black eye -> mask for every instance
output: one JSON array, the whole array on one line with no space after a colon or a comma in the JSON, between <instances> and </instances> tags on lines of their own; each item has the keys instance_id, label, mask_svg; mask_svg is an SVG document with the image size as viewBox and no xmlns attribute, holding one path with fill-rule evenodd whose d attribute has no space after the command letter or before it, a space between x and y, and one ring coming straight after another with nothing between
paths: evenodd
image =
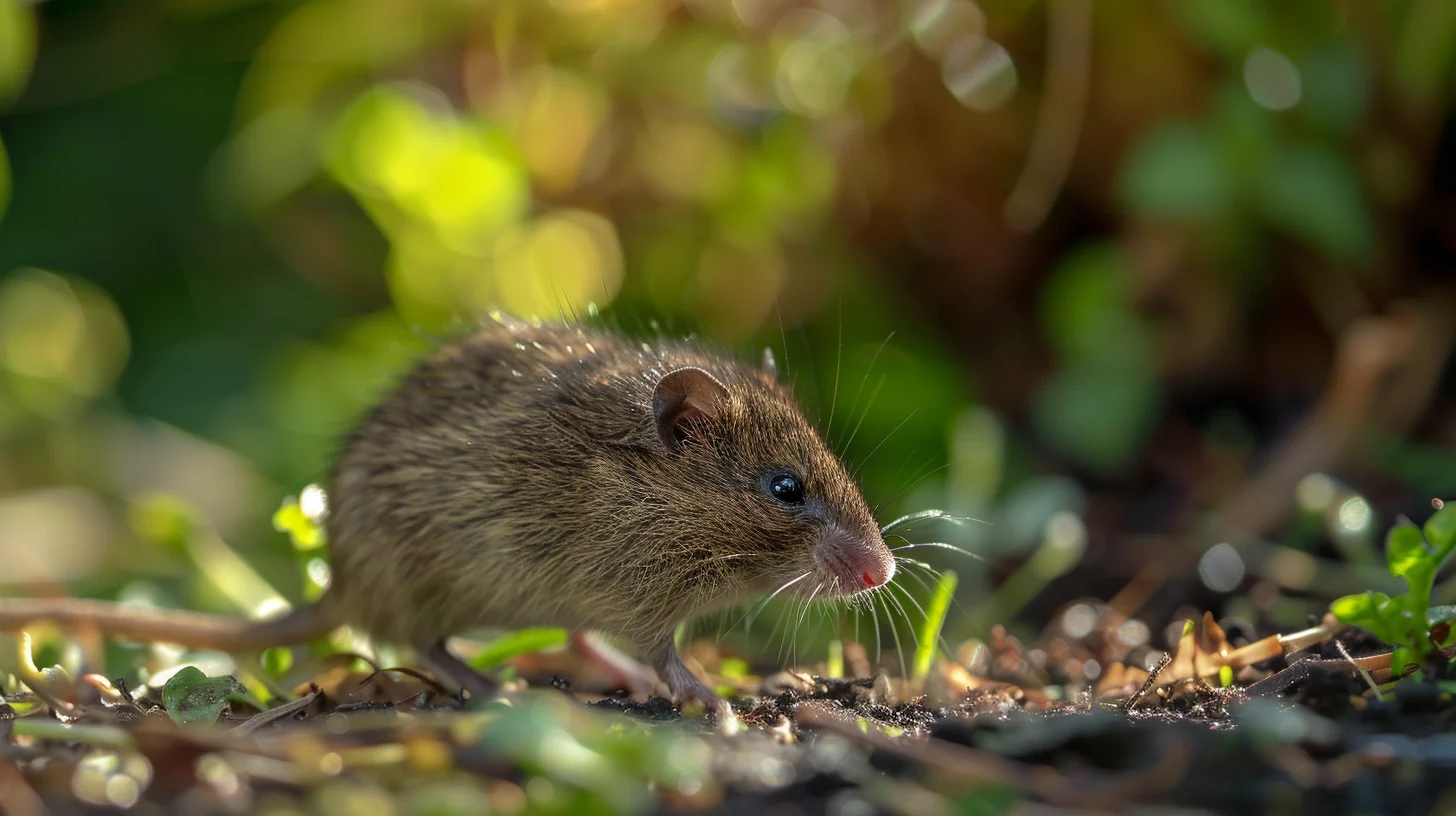
<instances>
[{"instance_id":1,"label":"black eye","mask_svg":"<svg viewBox=\"0 0 1456 816\"><path fill-rule=\"evenodd\" d=\"M804 503L804 492L802 484L797 477L789 473L777 473L769 477L768 487L770 494L779 501L787 504L800 505Z\"/></svg>"}]
</instances>

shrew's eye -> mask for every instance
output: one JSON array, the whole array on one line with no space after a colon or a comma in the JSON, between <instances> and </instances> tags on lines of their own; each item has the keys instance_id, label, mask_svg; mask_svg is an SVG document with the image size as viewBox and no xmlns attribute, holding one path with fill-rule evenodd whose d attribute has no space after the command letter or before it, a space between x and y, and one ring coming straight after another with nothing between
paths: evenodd
<instances>
[{"instance_id":1,"label":"shrew's eye","mask_svg":"<svg viewBox=\"0 0 1456 816\"><path fill-rule=\"evenodd\" d=\"M784 503L794 505L802 505L805 501L803 486L799 479L791 473L781 472L769 476L768 489L771 495L777 500Z\"/></svg>"}]
</instances>

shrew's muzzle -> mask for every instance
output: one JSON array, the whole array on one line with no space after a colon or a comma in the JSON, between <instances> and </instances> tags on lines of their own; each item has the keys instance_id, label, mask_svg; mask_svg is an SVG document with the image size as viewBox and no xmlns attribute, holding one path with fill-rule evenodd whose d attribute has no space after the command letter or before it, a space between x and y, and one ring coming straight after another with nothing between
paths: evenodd
<instances>
[{"instance_id":1,"label":"shrew's muzzle","mask_svg":"<svg viewBox=\"0 0 1456 816\"><path fill-rule=\"evenodd\" d=\"M858 534L835 525L826 529L815 551L816 560L834 576L838 578L846 592L858 592L882 586L893 579L895 572L895 561L877 530L869 534Z\"/></svg>"}]
</instances>

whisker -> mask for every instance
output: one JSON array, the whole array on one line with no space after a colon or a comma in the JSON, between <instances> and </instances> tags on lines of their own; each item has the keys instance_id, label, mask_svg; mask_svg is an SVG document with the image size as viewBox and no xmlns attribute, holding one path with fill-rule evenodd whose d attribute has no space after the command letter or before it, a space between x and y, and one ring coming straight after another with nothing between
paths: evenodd
<instances>
[{"instance_id":1,"label":"whisker","mask_svg":"<svg viewBox=\"0 0 1456 816\"><path fill-rule=\"evenodd\" d=\"M851 412L858 405L869 376L873 372L875 365L890 341L894 336L895 332L891 331L877 349L865 370L865 375L860 384L850 408ZM873 405L879 389L883 385L885 378L881 378L864 409L848 441L842 446L847 450L852 442L859 428Z\"/></svg>"},{"instance_id":2,"label":"whisker","mask_svg":"<svg viewBox=\"0 0 1456 816\"><path fill-rule=\"evenodd\" d=\"M971 552L960 547L943 542L919 542L892 548L890 548L891 552L895 552L922 547L932 547L950 550L970 558L984 562L988 560L985 557L979 554Z\"/></svg>"},{"instance_id":3,"label":"whisker","mask_svg":"<svg viewBox=\"0 0 1456 816\"><path fill-rule=\"evenodd\" d=\"M897 527L923 520L944 520L958 525L964 522L971 521L989 525L990 523L984 520L966 516L958 516L941 509L929 509L904 515L886 524L880 528L880 532L884 534Z\"/></svg>"},{"instance_id":4,"label":"whisker","mask_svg":"<svg viewBox=\"0 0 1456 816\"><path fill-rule=\"evenodd\" d=\"M922 616L922 621L928 620L929 616L924 609L907 589L901 586L901 590L907 599L915 606ZM954 654L943 634L944 625L942 625L936 634L940 646L943 650L945 655L950 656ZM922 585L925 585L928 591L933 592L927 584L912 573L906 573L921 580Z\"/></svg>"},{"instance_id":5,"label":"whisker","mask_svg":"<svg viewBox=\"0 0 1456 816\"><path fill-rule=\"evenodd\" d=\"M897 491L887 500L876 506L880 507L887 507L893 505L900 497L926 479L943 470L947 470L950 466L948 462L926 472L922 475L916 476L909 484Z\"/></svg>"},{"instance_id":6,"label":"whisker","mask_svg":"<svg viewBox=\"0 0 1456 816\"><path fill-rule=\"evenodd\" d=\"M905 661L903 645L900 639L893 615L892 616L888 601L885 604L887 615L887 621L896 645L897 657L902 673L902 677L908 677L908 670ZM886 592L882 591L875 594L878 596L887 596ZM903 607L901 610L903 616Z\"/></svg>"},{"instance_id":7,"label":"whisker","mask_svg":"<svg viewBox=\"0 0 1456 816\"><path fill-rule=\"evenodd\" d=\"M867 600L874 624L876 646L874 662L874 667L878 668L882 655L882 639L881 626L879 620L874 596L872 594Z\"/></svg>"},{"instance_id":8,"label":"whisker","mask_svg":"<svg viewBox=\"0 0 1456 816\"><path fill-rule=\"evenodd\" d=\"M822 579L804 602L793 629L792 665L797 668L800 664L798 649L804 620L816 596L822 589L824 585Z\"/></svg>"},{"instance_id":9,"label":"whisker","mask_svg":"<svg viewBox=\"0 0 1456 816\"><path fill-rule=\"evenodd\" d=\"M906 570L903 574L915 580L929 593L933 593L933 590L928 582L918 574ZM922 566L921 562L914 562L909 560L902 562L897 558L897 563L906 563L907 566ZM897 578L902 573L897 572Z\"/></svg>"},{"instance_id":10,"label":"whisker","mask_svg":"<svg viewBox=\"0 0 1456 816\"><path fill-rule=\"evenodd\" d=\"M938 581L942 572L924 562L901 556L895 556L895 561L909 567L915 567L923 570L932 578ZM951 602L963 616L970 617L970 613L957 597L952 596ZM927 590L929 594L934 594L934 589L914 572L905 573L917 579Z\"/></svg>"},{"instance_id":11,"label":"whisker","mask_svg":"<svg viewBox=\"0 0 1456 816\"><path fill-rule=\"evenodd\" d=\"M887 375L881 375L874 389L871 393L870 397L851 432L849 437L842 446L842 449L848 451L874 404L880 391L887 379ZM863 386L862 382L861 391Z\"/></svg>"},{"instance_id":12,"label":"whisker","mask_svg":"<svg viewBox=\"0 0 1456 816\"><path fill-rule=\"evenodd\" d=\"M912 637L917 649L920 645L919 636L919 631L914 627L906 609L892 590L896 586L888 583L885 587L885 593L891 602L893 602L900 612L907 625L911 628ZM903 586L899 588L904 592Z\"/></svg>"},{"instance_id":13,"label":"whisker","mask_svg":"<svg viewBox=\"0 0 1456 816\"><path fill-rule=\"evenodd\" d=\"M856 467L856 472L867 464L872 457L907 423L917 414L919 409L916 408L891 430L886 436L867 456L860 460Z\"/></svg>"},{"instance_id":14,"label":"whisker","mask_svg":"<svg viewBox=\"0 0 1456 816\"><path fill-rule=\"evenodd\" d=\"M810 575L812 571L807 571L782 585L769 595L739 621L735 623L732 628L736 628L738 623L748 620L751 627L751 622L766 606L775 597L787 589Z\"/></svg>"},{"instance_id":15,"label":"whisker","mask_svg":"<svg viewBox=\"0 0 1456 816\"><path fill-rule=\"evenodd\" d=\"M840 381L840 375L843 353L843 302L842 297L839 302L840 316L838 330L838 346L837 350L834 389L831 402L831 412L825 429L832 433L835 410L837 406L837 398Z\"/></svg>"}]
</instances>

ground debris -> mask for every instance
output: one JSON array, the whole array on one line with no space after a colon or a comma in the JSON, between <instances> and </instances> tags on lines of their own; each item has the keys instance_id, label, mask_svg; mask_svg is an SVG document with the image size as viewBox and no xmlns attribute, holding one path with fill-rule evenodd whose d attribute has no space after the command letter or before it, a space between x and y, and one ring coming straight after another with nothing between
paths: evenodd
<instances>
[{"instance_id":1,"label":"ground debris","mask_svg":"<svg viewBox=\"0 0 1456 816\"><path fill-rule=\"evenodd\" d=\"M89 679L90 692L54 700L17 691L0 710L0 787L4 812L28 813L23 804L41 802L58 813L118 806L198 814L247 812L275 807L321 813L357 810L472 812L466 802L507 813L534 810L565 812L946 812L973 802L1115 811L1153 805L1235 812L1268 807L1323 813L1428 810L1443 796L1456 765L1456 741L1448 736L1456 716L1449 663L1434 661L1421 681L1409 677L1377 696L1359 670L1390 673L1380 646L1352 631L1342 652L1304 634L1304 653L1270 656L1278 638L1236 644L1209 615L1185 629L1175 652L1163 653L1050 631L1036 644L1022 644L1000 632L974 660L940 663L921 688L883 673L845 678L798 670L741 677L730 723L665 700L579 694L567 676L533 684L508 682L503 699L471 704L414 671L355 673L334 665L260 712L232 699L210 725L175 721L155 688Z\"/></svg>"}]
</instances>

